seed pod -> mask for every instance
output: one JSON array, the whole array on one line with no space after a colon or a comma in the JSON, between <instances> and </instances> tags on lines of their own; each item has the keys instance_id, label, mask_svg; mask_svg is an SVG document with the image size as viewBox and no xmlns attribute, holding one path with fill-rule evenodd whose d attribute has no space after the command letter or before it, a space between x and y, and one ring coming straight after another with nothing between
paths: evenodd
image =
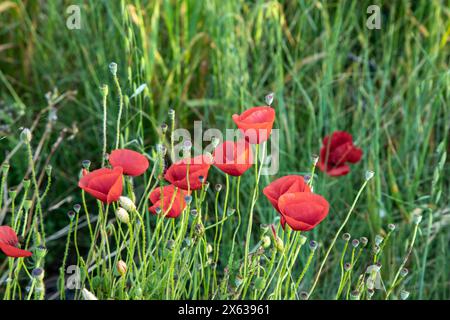
<instances>
[{"instance_id":1,"label":"seed pod","mask_svg":"<svg viewBox=\"0 0 450 320\"><path fill-rule=\"evenodd\" d=\"M311 240L309 244L310 249L313 251L315 251L317 249L318 245L318 243L316 241L312 240Z\"/></svg>"},{"instance_id":2,"label":"seed pod","mask_svg":"<svg viewBox=\"0 0 450 320\"><path fill-rule=\"evenodd\" d=\"M404 290L403 289L400 293L400 296L402 300L404 300L408 299L408 298L410 294L408 291Z\"/></svg>"},{"instance_id":3,"label":"seed pod","mask_svg":"<svg viewBox=\"0 0 450 320\"><path fill-rule=\"evenodd\" d=\"M395 224L389 224L388 227L389 231L393 232L394 231L396 227Z\"/></svg>"},{"instance_id":4,"label":"seed pod","mask_svg":"<svg viewBox=\"0 0 450 320\"><path fill-rule=\"evenodd\" d=\"M91 161L89 160L83 160L82 163L82 167L87 170L89 170L91 163Z\"/></svg>"},{"instance_id":5,"label":"seed pod","mask_svg":"<svg viewBox=\"0 0 450 320\"><path fill-rule=\"evenodd\" d=\"M168 129L168 125L166 123L162 123L164 124L161 124L161 130L162 134L166 134L166 133Z\"/></svg>"},{"instance_id":6,"label":"seed pod","mask_svg":"<svg viewBox=\"0 0 450 320\"><path fill-rule=\"evenodd\" d=\"M300 293L300 299L303 300L308 300L309 298L309 296L307 292L303 291L301 292Z\"/></svg>"},{"instance_id":7,"label":"seed pod","mask_svg":"<svg viewBox=\"0 0 450 320\"><path fill-rule=\"evenodd\" d=\"M73 219L74 219L76 215L75 211L71 210L67 212L67 214L70 220L73 221Z\"/></svg>"},{"instance_id":8,"label":"seed pod","mask_svg":"<svg viewBox=\"0 0 450 320\"><path fill-rule=\"evenodd\" d=\"M306 243L307 239L305 236L301 235L300 234L299 245L302 246Z\"/></svg>"},{"instance_id":9,"label":"seed pod","mask_svg":"<svg viewBox=\"0 0 450 320\"><path fill-rule=\"evenodd\" d=\"M349 241L351 237L352 236L348 233L344 233L342 237L343 240L345 241Z\"/></svg>"},{"instance_id":10,"label":"seed pod","mask_svg":"<svg viewBox=\"0 0 450 320\"><path fill-rule=\"evenodd\" d=\"M117 220L121 222L121 223L128 224L129 222L130 221L128 211L121 207L118 207L115 213Z\"/></svg>"},{"instance_id":11,"label":"seed pod","mask_svg":"<svg viewBox=\"0 0 450 320\"><path fill-rule=\"evenodd\" d=\"M77 213L79 213L81 209L81 205L80 204L76 204L73 206L73 210Z\"/></svg>"},{"instance_id":12,"label":"seed pod","mask_svg":"<svg viewBox=\"0 0 450 320\"><path fill-rule=\"evenodd\" d=\"M362 237L361 236L360 241L363 247L365 247L367 245L368 241L368 239L366 237Z\"/></svg>"},{"instance_id":13,"label":"seed pod","mask_svg":"<svg viewBox=\"0 0 450 320\"><path fill-rule=\"evenodd\" d=\"M408 275L409 271L407 268L403 268L400 273L401 278L402 277L406 277Z\"/></svg>"},{"instance_id":14,"label":"seed pod","mask_svg":"<svg viewBox=\"0 0 450 320\"><path fill-rule=\"evenodd\" d=\"M376 235L375 238L375 244L378 246L380 246L384 239L382 236L378 235Z\"/></svg>"},{"instance_id":15,"label":"seed pod","mask_svg":"<svg viewBox=\"0 0 450 320\"><path fill-rule=\"evenodd\" d=\"M351 264L347 262L347 263L344 264L344 269L345 271L349 271L351 268Z\"/></svg>"},{"instance_id":16,"label":"seed pod","mask_svg":"<svg viewBox=\"0 0 450 320\"><path fill-rule=\"evenodd\" d=\"M352 241L352 245L355 249L356 248L359 246L360 241L357 239L353 239Z\"/></svg>"},{"instance_id":17,"label":"seed pod","mask_svg":"<svg viewBox=\"0 0 450 320\"><path fill-rule=\"evenodd\" d=\"M360 295L359 291L355 290L351 292L350 295L350 300L360 300Z\"/></svg>"},{"instance_id":18,"label":"seed pod","mask_svg":"<svg viewBox=\"0 0 450 320\"><path fill-rule=\"evenodd\" d=\"M41 268L36 268L32 270L32 275L35 279L40 281L43 280L45 273L43 269Z\"/></svg>"},{"instance_id":19,"label":"seed pod","mask_svg":"<svg viewBox=\"0 0 450 320\"><path fill-rule=\"evenodd\" d=\"M100 91L103 97L106 97L108 94L109 88L107 84L103 84L100 88Z\"/></svg>"},{"instance_id":20,"label":"seed pod","mask_svg":"<svg viewBox=\"0 0 450 320\"><path fill-rule=\"evenodd\" d=\"M372 171L368 170L367 172L366 170L365 176L365 180L368 181L373 178L374 174L374 171Z\"/></svg>"},{"instance_id":21,"label":"seed pod","mask_svg":"<svg viewBox=\"0 0 450 320\"><path fill-rule=\"evenodd\" d=\"M47 254L47 250L45 246L41 245L37 246L34 251L35 256L39 259L43 259L46 255Z\"/></svg>"},{"instance_id":22,"label":"seed pod","mask_svg":"<svg viewBox=\"0 0 450 320\"><path fill-rule=\"evenodd\" d=\"M196 209L192 209L190 212L190 214L194 217L196 217L198 215L198 211Z\"/></svg>"},{"instance_id":23,"label":"seed pod","mask_svg":"<svg viewBox=\"0 0 450 320\"><path fill-rule=\"evenodd\" d=\"M184 198L185 201L187 205L191 205L190 204L192 201L192 196L188 195L187 194ZM193 210L195 210L194 208Z\"/></svg>"},{"instance_id":24,"label":"seed pod","mask_svg":"<svg viewBox=\"0 0 450 320\"><path fill-rule=\"evenodd\" d=\"M117 75L117 64L115 62L111 62L109 65L109 68L112 75L115 76Z\"/></svg>"},{"instance_id":25,"label":"seed pod","mask_svg":"<svg viewBox=\"0 0 450 320\"><path fill-rule=\"evenodd\" d=\"M175 110L173 109L169 109L168 114L170 119L173 120L175 117Z\"/></svg>"},{"instance_id":26,"label":"seed pod","mask_svg":"<svg viewBox=\"0 0 450 320\"><path fill-rule=\"evenodd\" d=\"M220 192L222 189L222 185L220 184L216 184L215 186L215 190L216 192Z\"/></svg>"}]
</instances>

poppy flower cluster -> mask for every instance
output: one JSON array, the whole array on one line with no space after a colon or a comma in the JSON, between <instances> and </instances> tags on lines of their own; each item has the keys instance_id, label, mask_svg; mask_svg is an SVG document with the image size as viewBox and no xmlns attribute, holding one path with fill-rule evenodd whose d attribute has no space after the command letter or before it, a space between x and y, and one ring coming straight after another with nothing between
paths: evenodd
<instances>
[{"instance_id":1,"label":"poppy flower cluster","mask_svg":"<svg viewBox=\"0 0 450 320\"><path fill-rule=\"evenodd\" d=\"M0 250L7 256L16 258L23 257L29 257L33 255L30 251L24 250L19 248L19 243L18 236L12 228L8 226L0 226Z\"/></svg>"},{"instance_id":2,"label":"poppy flower cluster","mask_svg":"<svg viewBox=\"0 0 450 320\"><path fill-rule=\"evenodd\" d=\"M110 154L109 159L112 169L108 168L102 168L89 172L83 171L83 175L78 184L79 187L99 200L105 203L110 203L119 200L123 190L123 175L136 176L142 175L148 168L149 163L146 157L139 153L128 149L116 149Z\"/></svg>"}]
</instances>

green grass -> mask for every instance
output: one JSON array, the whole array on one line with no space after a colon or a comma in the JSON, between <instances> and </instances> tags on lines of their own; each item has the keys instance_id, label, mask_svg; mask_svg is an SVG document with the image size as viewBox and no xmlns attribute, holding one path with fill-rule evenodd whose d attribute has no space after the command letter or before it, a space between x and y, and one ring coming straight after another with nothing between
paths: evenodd
<instances>
[{"instance_id":1,"label":"green grass","mask_svg":"<svg viewBox=\"0 0 450 320\"><path fill-rule=\"evenodd\" d=\"M26 147L18 147L20 127L32 127L37 177L42 192L46 186L45 166L52 164L52 188L42 205L47 237L69 224L65 213L81 200L77 182L82 160L90 159L97 168L102 162L102 110L100 85L107 83L110 89L108 101L108 151L114 146L119 97L107 65L116 61L125 101L122 136L124 145L151 154L158 142L160 124L169 122L168 109L175 108L177 126L193 130L193 121L198 119L211 128L235 128L230 116L254 105L261 105L267 92L275 92L276 128L280 128L280 170L277 176L309 172L311 155L319 152L322 138L335 130L347 130L364 152L363 161L353 166L350 175L333 179L318 171L314 189L331 203L330 215L318 228L304 235L320 244L300 290L308 292L325 251L351 205L368 169L377 173L364 191L345 230L355 238L367 236L372 244L377 234L386 235L389 222L397 225L382 254L382 278L386 285L390 285L407 251L414 227L411 218L414 211L421 210L423 215L415 244L406 266L410 272L399 286L411 293L411 299L449 299L449 170L444 158L448 145L449 119L449 13L447 1L376 1L382 8L382 30L366 29L367 9L372 1L134 1L80 1L82 30L70 30L65 27L67 1L49 1L43 4L33 1L11 1L0 7L0 161L7 157L11 165L7 187L19 185L27 172ZM341 253L345 243L339 238L326 264L313 298L319 299L334 298L339 285ZM247 173L240 182L242 223L237 235L236 253L242 259L248 214L254 182L253 173ZM272 223L277 215L261 192L255 207L252 245L257 243L260 223ZM62 241L48 241L47 275L57 274L64 254ZM222 278L236 223L224 223L218 272ZM294 269L296 277L307 261L309 250L302 250ZM209 179L212 185L225 182L225 177L215 170ZM127 98L144 82L148 88L134 100ZM0 213L1 224L8 223L9 213L5 204ZM76 263L75 247L70 246L68 264ZM212 190L206 199L211 211L214 207L214 194ZM266 186L275 177L261 176L260 185ZM50 108L56 108L58 118L55 122L48 115ZM80 241L80 251L87 253L89 241ZM52 99L45 99L45 93L58 90ZM214 214L210 213L206 226L215 222ZM141 183L136 183L138 196L144 191ZM54 283L48 281L48 291L55 292ZM1 257L0 274L7 270ZM192 297L209 298L203 291ZM166 298L165 294L155 294L150 298ZM231 178L231 190L235 190L236 180ZM88 198L91 212L96 204ZM79 231L88 238L87 227Z\"/></svg>"}]
</instances>

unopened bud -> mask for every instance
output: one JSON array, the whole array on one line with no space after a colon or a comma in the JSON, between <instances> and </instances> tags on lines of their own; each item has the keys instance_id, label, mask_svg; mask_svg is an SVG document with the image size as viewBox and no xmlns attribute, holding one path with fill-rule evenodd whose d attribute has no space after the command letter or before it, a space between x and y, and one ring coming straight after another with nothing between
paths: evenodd
<instances>
[{"instance_id":1,"label":"unopened bud","mask_svg":"<svg viewBox=\"0 0 450 320\"><path fill-rule=\"evenodd\" d=\"M116 265L116 270L119 275L123 277L124 276L126 275L127 271L127 267L126 263L123 260L119 260Z\"/></svg>"},{"instance_id":2,"label":"unopened bud","mask_svg":"<svg viewBox=\"0 0 450 320\"><path fill-rule=\"evenodd\" d=\"M284 244L281 238L277 236L275 239L275 246L276 248L279 252L283 252L284 250Z\"/></svg>"},{"instance_id":3,"label":"unopened bud","mask_svg":"<svg viewBox=\"0 0 450 320\"><path fill-rule=\"evenodd\" d=\"M111 62L109 65L109 68L112 75L115 76L117 75L117 64L115 62Z\"/></svg>"},{"instance_id":4,"label":"unopened bud","mask_svg":"<svg viewBox=\"0 0 450 320\"><path fill-rule=\"evenodd\" d=\"M120 206L122 207L129 212L133 212L136 211L136 206L134 202L129 198L124 196L120 196L119 199Z\"/></svg>"},{"instance_id":5,"label":"unopened bud","mask_svg":"<svg viewBox=\"0 0 450 320\"><path fill-rule=\"evenodd\" d=\"M208 243L207 246L207 251L206 249L207 254L208 254L212 253L213 249L212 245Z\"/></svg>"},{"instance_id":6,"label":"unopened bud","mask_svg":"<svg viewBox=\"0 0 450 320\"><path fill-rule=\"evenodd\" d=\"M129 222L130 221L128 211L121 207L118 207L115 213L117 220L121 222L121 223L128 224Z\"/></svg>"},{"instance_id":7,"label":"unopened bud","mask_svg":"<svg viewBox=\"0 0 450 320\"><path fill-rule=\"evenodd\" d=\"M24 128L21 132L20 137L21 141L25 143L30 143L32 139L32 135L30 129L26 128Z\"/></svg>"}]
</instances>

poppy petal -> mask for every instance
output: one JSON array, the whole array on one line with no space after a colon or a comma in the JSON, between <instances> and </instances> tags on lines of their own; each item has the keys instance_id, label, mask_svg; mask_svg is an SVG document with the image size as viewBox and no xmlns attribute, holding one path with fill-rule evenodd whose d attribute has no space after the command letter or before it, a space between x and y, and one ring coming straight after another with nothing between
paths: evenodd
<instances>
[{"instance_id":1,"label":"poppy petal","mask_svg":"<svg viewBox=\"0 0 450 320\"><path fill-rule=\"evenodd\" d=\"M109 157L109 162L114 168L119 166L123 168L123 174L131 176L137 176L141 175L148 169L149 165L148 159L142 154L132 150L126 149L117 149L112 151Z\"/></svg>"},{"instance_id":2,"label":"poppy petal","mask_svg":"<svg viewBox=\"0 0 450 320\"><path fill-rule=\"evenodd\" d=\"M25 250L23 250L13 246L0 243L0 250L7 256L17 258L24 257L28 257L32 256L32 252Z\"/></svg>"}]
</instances>

